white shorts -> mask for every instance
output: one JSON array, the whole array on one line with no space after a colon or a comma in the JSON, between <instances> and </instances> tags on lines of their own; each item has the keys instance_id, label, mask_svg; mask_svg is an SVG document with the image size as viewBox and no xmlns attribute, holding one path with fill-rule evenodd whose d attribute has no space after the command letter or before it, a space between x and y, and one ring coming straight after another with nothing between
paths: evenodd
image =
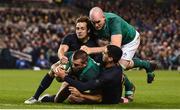
<instances>
[{"instance_id":1,"label":"white shorts","mask_svg":"<svg viewBox=\"0 0 180 110\"><path fill-rule=\"evenodd\" d=\"M134 39L134 40L127 44L121 46L121 48L123 52L122 58L121 59L127 60L131 60L133 57L136 51L139 46L140 42L140 36L138 32L136 30L136 35Z\"/></svg>"}]
</instances>

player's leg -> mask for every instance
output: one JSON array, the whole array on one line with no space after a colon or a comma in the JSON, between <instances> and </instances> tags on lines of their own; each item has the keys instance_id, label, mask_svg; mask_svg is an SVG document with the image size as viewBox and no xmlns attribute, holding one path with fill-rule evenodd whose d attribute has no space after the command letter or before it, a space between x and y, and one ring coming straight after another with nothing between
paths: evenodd
<instances>
[{"instance_id":1,"label":"player's leg","mask_svg":"<svg viewBox=\"0 0 180 110\"><path fill-rule=\"evenodd\" d=\"M61 86L54 99L54 102L58 103L62 103L63 101L67 99L70 94L70 92L68 86L69 88L69 84L65 82L64 81L61 85Z\"/></svg>"},{"instance_id":2,"label":"player's leg","mask_svg":"<svg viewBox=\"0 0 180 110\"><path fill-rule=\"evenodd\" d=\"M126 98L130 101L128 102L133 101L134 98L135 88L134 84L128 79L127 75L123 74L123 77L125 89L125 98Z\"/></svg>"},{"instance_id":3,"label":"player's leg","mask_svg":"<svg viewBox=\"0 0 180 110\"><path fill-rule=\"evenodd\" d=\"M68 84L65 82L63 82L57 94L56 95L52 95L46 94L39 98L39 102L54 102L61 103L70 95L66 96L64 95L68 94L68 90L67 92L68 88Z\"/></svg>"},{"instance_id":4,"label":"player's leg","mask_svg":"<svg viewBox=\"0 0 180 110\"><path fill-rule=\"evenodd\" d=\"M140 43L140 38L138 32L134 40L127 44L122 46L122 48L123 54L121 59L120 62L119 62L124 69L129 69L138 67L143 68L146 70L147 76L147 82L150 83L153 81L155 76L154 73L153 74L155 67L154 69L155 65L156 64L151 63L148 61L135 58L133 58L134 55Z\"/></svg>"},{"instance_id":5,"label":"player's leg","mask_svg":"<svg viewBox=\"0 0 180 110\"><path fill-rule=\"evenodd\" d=\"M54 102L55 96L57 95L52 95L47 94L43 95L42 97L40 97L38 101L41 102Z\"/></svg>"},{"instance_id":6,"label":"player's leg","mask_svg":"<svg viewBox=\"0 0 180 110\"><path fill-rule=\"evenodd\" d=\"M56 63L51 66L51 70L46 74L40 83L39 87L38 88L33 96L33 97L30 98L23 103L29 104L32 104L38 102L38 99L41 94L50 86L54 78L54 74L53 69L59 65L59 62Z\"/></svg>"},{"instance_id":7,"label":"player's leg","mask_svg":"<svg viewBox=\"0 0 180 110\"><path fill-rule=\"evenodd\" d=\"M146 70L147 76L147 83L152 83L152 81L153 81L155 76L154 71L155 70L157 66L156 63L147 61L145 60L143 60L136 58L131 59L133 60L132 63L133 68L134 68L138 67L143 68Z\"/></svg>"},{"instance_id":8,"label":"player's leg","mask_svg":"<svg viewBox=\"0 0 180 110\"><path fill-rule=\"evenodd\" d=\"M120 63L122 67L126 70L139 67L142 68L144 68L146 70L147 76L147 83L152 83L153 79L154 81L155 74L154 76L154 71L156 67L156 64L154 63L148 62L150 61L143 60L136 58L132 58L134 59L130 61L122 59L121 59Z\"/></svg>"}]
</instances>

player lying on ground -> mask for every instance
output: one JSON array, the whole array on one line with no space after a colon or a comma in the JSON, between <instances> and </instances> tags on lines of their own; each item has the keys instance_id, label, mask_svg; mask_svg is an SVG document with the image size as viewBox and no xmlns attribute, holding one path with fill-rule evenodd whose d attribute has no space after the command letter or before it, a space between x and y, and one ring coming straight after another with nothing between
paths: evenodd
<instances>
[{"instance_id":1,"label":"player lying on ground","mask_svg":"<svg viewBox=\"0 0 180 110\"><path fill-rule=\"evenodd\" d=\"M78 91L74 91L73 88L74 87L76 88L80 91L83 92L87 90L93 90L100 89L101 91L102 99L101 103L106 104L115 104L119 103L122 95L122 84L123 80L122 75L122 70L121 66L118 65L118 61L119 61L122 55L122 51L119 47L112 45L108 45L104 52L103 53L103 69L101 69L100 74L96 79L90 80L86 82L75 80L69 75L67 75L63 69L59 68L57 69L59 70L55 71L55 74L63 79L70 85L73 86L68 89L71 91L71 95L77 98L70 98L74 104L76 101L78 104L78 100L77 97L80 100L85 99L84 95L79 95L79 96L75 93Z\"/></svg>"},{"instance_id":2,"label":"player lying on ground","mask_svg":"<svg viewBox=\"0 0 180 110\"><path fill-rule=\"evenodd\" d=\"M58 56L61 62L63 63L67 63L67 58L64 54L68 51L73 51L77 50L83 45L85 45L89 47L97 47L98 44L97 44L96 40L92 35L90 28L90 24L91 24L88 18L84 16L80 17L79 17L76 22L76 33L67 35L63 40L59 48L58 52ZM33 96L24 102L24 103L28 104L32 104L38 102L39 97L51 84L54 78L54 73L51 69L44 77L40 83L38 88ZM129 80L127 77L123 77L125 78L125 84L124 82L125 88L125 96L132 97L134 92L134 85ZM99 59L99 55L91 55L92 58L96 61L100 61Z\"/></svg>"}]
</instances>

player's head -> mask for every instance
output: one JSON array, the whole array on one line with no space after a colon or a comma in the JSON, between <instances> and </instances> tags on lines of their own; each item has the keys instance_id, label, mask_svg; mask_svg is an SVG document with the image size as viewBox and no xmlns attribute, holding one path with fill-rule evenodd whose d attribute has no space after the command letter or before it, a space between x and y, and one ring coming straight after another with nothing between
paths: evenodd
<instances>
[{"instance_id":1,"label":"player's head","mask_svg":"<svg viewBox=\"0 0 180 110\"><path fill-rule=\"evenodd\" d=\"M122 51L121 48L118 47L114 45L108 45L103 53L103 62L107 63L111 62L118 63L118 62L120 59L122 55Z\"/></svg>"},{"instance_id":2,"label":"player's head","mask_svg":"<svg viewBox=\"0 0 180 110\"><path fill-rule=\"evenodd\" d=\"M78 50L74 52L72 59L72 65L73 71L75 71L76 72L81 70L85 67L86 67L88 59L88 55L85 51L81 50Z\"/></svg>"},{"instance_id":3,"label":"player's head","mask_svg":"<svg viewBox=\"0 0 180 110\"><path fill-rule=\"evenodd\" d=\"M95 7L91 9L89 15L89 17L93 25L96 30L101 30L105 24L105 18L104 13L102 9L98 7Z\"/></svg>"},{"instance_id":4,"label":"player's head","mask_svg":"<svg viewBox=\"0 0 180 110\"><path fill-rule=\"evenodd\" d=\"M90 35L88 35L90 32L90 27L91 23L88 17L86 16L83 16L79 17L76 21L76 33L78 38L80 39L84 39L88 37Z\"/></svg>"}]
</instances>

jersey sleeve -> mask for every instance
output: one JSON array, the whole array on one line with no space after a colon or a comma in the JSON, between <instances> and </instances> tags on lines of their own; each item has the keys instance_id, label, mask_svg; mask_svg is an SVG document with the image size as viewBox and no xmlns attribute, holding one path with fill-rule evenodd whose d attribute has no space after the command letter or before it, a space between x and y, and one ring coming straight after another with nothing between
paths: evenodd
<instances>
[{"instance_id":1,"label":"jersey sleeve","mask_svg":"<svg viewBox=\"0 0 180 110\"><path fill-rule=\"evenodd\" d=\"M91 80L87 82L83 82L76 80L75 80L68 76L65 76L64 81L65 81L71 85L72 86L73 86L82 92L83 91L90 90L94 90L100 87L103 83L100 79L97 79Z\"/></svg>"},{"instance_id":2,"label":"jersey sleeve","mask_svg":"<svg viewBox=\"0 0 180 110\"><path fill-rule=\"evenodd\" d=\"M122 34L121 23L121 21L120 20L116 18L112 18L110 21L110 25L109 23L110 27L109 26L111 34L111 35Z\"/></svg>"}]
</instances>

